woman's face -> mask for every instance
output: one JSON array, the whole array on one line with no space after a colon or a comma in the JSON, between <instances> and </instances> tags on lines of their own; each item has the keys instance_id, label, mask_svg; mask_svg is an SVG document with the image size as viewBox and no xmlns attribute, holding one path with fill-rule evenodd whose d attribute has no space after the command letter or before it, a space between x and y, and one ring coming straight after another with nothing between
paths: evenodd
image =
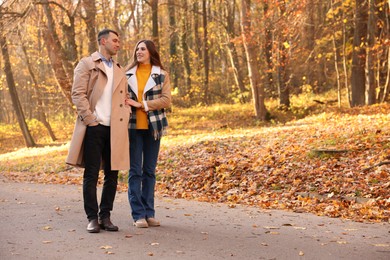
<instances>
[{"instance_id":1,"label":"woman's face","mask_svg":"<svg viewBox=\"0 0 390 260\"><path fill-rule=\"evenodd\" d=\"M150 64L150 54L147 48L145 43L143 42L142 42L137 46L136 51L136 57L138 62L144 64Z\"/></svg>"}]
</instances>

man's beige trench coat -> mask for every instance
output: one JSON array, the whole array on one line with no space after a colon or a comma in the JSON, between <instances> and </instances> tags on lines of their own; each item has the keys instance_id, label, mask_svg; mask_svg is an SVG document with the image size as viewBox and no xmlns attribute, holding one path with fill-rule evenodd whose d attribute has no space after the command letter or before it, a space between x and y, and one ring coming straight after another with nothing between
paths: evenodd
<instances>
[{"instance_id":1,"label":"man's beige trench coat","mask_svg":"<svg viewBox=\"0 0 390 260\"><path fill-rule=\"evenodd\" d=\"M93 122L96 118L93 113L97 102L100 98L107 81L104 65L98 52L94 52L91 56L81 59L75 69L72 91L72 101L76 107L78 116L76 122L67 157L66 163L75 166L84 167L83 152L83 143L87 125ZM113 88L111 120L110 124L111 128L111 170L128 170L130 167L128 129L128 124L130 113L130 107L124 104L127 96L127 80L124 72L118 63L113 61L113 81L114 79Z\"/></svg>"}]
</instances>

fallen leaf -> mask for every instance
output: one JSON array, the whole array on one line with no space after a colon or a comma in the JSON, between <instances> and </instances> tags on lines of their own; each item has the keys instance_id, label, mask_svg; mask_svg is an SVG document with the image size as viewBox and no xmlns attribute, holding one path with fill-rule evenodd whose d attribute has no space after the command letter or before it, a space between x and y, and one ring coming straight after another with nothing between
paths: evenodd
<instances>
[{"instance_id":1,"label":"fallen leaf","mask_svg":"<svg viewBox=\"0 0 390 260\"><path fill-rule=\"evenodd\" d=\"M50 231L52 230L52 227L50 226L46 226L42 228L45 230Z\"/></svg>"},{"instance_id":2,"label":"fallen leaf","mask_svg":"<svg viewBox=\"0 0 390 260\"><path fill-rule=\"evenodd\" d=\"M275 235L279 235L281 233L277 232L271 231L273 232L269 231L264 232L267 234Z\"/></svg>"},{"instance_id":3,"label":"fallen leaf","mask_svg":"<svg viewBox=\"0 0 390 260\"><path fill-rule=\"evenodd\" d=\"M153 246L159 245L159 243L155 242L150 244Z\"/></svg>"},{"instance_id":4,"label":"fallen leaf","mask_svg":"<svg viewBox=\"0 0 390 260\"><path fill-rule=\"evenodd\" d=\"M305 230L308 228L304 227L294 227L294 229L299 230Z\"/></svg>"},{"instance_id":5,"label":"fallen leaf","mask_svg":"<svg viewBox=\"0 0 390 260\"><path fill-rule=\"evenodd\" d=\"M299 253L299 256L303 256L304 254L303 250L302 252L301 250Z\"/></svg>"},{"instance_id":6,"label":"fallen leaf","mask_svg":"<svg viewBox=\"0 0 390 260\"><path fill-rule=\"evenodd\" d=\"M126 237L124 238L129 238L134 237L132 235L128 234L124 236Z\"/></svg>"},{"instance_id":7,"label":"fallen leaf","mask_svg":"<svg viewBox=\"0 0 390 260\"><path fill-rule=\"evenodd\" d=\"M279 227L271 226L265 226L262 228L269 229L281 229Z\"/></svg>"},{"instance_id":8,"label":"fallen leaf","mask_svg":"<svg viewBox=\"0 0 390 260\"><path fill-rule=\"evenodd\" d=\"M107 245L105 246L101 246L100 249L112 249L112 246Z\"/></svg>"},{"instance_id":9,"label":"fallen leaf","mask_svg":"<svg viewBox=\"0 0 390 260\"><path fill-rule=\"evenodd\" d=\"M373 246L380 247L390 247L390 245L388 244L373 244Z\"/></svg>"}]
</instances>

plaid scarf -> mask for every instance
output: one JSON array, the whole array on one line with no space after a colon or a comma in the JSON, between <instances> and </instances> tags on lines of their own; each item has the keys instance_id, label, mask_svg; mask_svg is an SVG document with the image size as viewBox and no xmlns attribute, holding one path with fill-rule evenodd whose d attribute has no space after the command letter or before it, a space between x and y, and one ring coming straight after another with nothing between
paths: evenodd
<instances>
[{"instance_id":1,"label":"plaid scarf","mask_svg":"<svg viewBox=\"0 0 390 260\"><path fill-rule=\"evenodd\" d=\"M166 116L165 109L161 109L152 111L150 110L146 112L148 119L149 130L156 140L159 139L167 133L168 122ZM154 80L157 85L145 93L145 101L156 99L160 97L162 93L162 86L165 79L165 75L161 74L152 74L151 76ZM132 113L130 117L129 125L129 129L136 129L136 108L132 106ZM137 97L132 90L130 86L128 86L128 90L130 95L130 98L137 101Z\"/></svg>"}]
</instances>

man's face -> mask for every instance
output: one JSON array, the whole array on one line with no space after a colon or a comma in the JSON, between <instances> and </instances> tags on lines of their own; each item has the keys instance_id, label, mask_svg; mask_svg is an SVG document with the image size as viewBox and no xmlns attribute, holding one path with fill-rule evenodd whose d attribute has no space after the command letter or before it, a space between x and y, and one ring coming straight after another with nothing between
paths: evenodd
<instances>
[{"instance_id":1,"label":"man's face","mask_svg":"<svg viewBox=\"0 0 390 260\"><path fill-rule=\"evenodd\" d=\"M102 44L105 49L109 55L113 56L116 55L120 47L120 42L119 37L115 34L110 32L107 38L102 38Z\"/></svg>"}]
</instances>

